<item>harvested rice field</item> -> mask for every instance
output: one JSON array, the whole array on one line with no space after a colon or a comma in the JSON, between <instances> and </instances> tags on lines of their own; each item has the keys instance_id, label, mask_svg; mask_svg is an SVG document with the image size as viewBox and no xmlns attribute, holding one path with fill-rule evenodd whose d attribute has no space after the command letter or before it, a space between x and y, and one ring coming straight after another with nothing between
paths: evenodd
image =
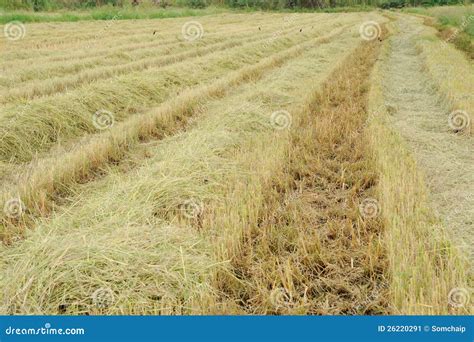
<instances>
[{"instance_id":1,"label":"harvested rice field","mask_svg":"<svg viewBox=\"0 0 474 342\"><path fill-rule=\"evenodd\" d=\"M474 210L474 76L472 59L443 38L419 16L379 10L374 12L326 13L227 12L190 18L31 23L10 22L2 27L0 70L0 314L129 315L186 315L221 314L302 315L473 314Z\"/></svg>"}]
</instances>

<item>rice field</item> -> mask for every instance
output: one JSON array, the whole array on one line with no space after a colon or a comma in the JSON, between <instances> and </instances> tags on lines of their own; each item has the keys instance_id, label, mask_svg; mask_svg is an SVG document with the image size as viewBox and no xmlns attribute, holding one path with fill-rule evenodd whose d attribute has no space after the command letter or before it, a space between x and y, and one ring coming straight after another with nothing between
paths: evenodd
<instances>
[{"instance_id":1,"label":"rice field","mask_svg":"<svg viewBox=\"0 0 474 342\"><path fill-rule=\"evenodd\" d=\"M468 314L472 313L474 220L473 155L474 76L472 62L419 17L406 14L377 11L346 13L222 13L189 18L30 23L10 22L2 27L2 58L0 62L0 202L0 314L135 315L237 314L294 315Z\"/></svg>"}]
</instances>

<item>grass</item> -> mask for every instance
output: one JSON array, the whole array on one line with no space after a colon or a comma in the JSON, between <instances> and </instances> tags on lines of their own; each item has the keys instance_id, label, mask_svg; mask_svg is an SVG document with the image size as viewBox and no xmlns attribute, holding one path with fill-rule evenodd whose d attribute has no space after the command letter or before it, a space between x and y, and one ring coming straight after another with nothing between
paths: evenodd
<instances>
[{"instance_id":1,"label":"grass","mask_svg":"<svg viewBox=\"0 0 474 342\"><path fill-rule=\"evenodd\" d=\"M121 58L131 62L135 56L134 52L140 53L141 49L152 51L151 47L157 48L157 42L161 43L158 51L165 51L177 47L199 47L217 38L225 38L224 28L233 34L244 31L250 32L259 29L257 25L262 24L264 29L271 30L275 27L270 24L262 22L262 16L254 15L254 25L246 28L238 25L238 15L226 15L227 22L213 18L201 19L206 26L205 39L189 43L182 37L181 27L190 20L186 19L155 21L150 20L138 22L134 21L112 22L106 23L89 21L79 24L80 28L72 36L70 30L77 24L64 25L62 30L52 37L48 33L52 26L63 26L59 24L46 24L30 25L26 25L26 38L5 46L3 62L5 74L13 74L10 69L11 65L21 65L24 72L33 74L27 79L41 78L40 75L47 76L54 71L60 72L65 65L59 65L55 62L86 62L98 57L109 58ZM49 67L49 69L36 71L31 69L31 62L33 58L42 66ZM32 40L34 40L34 47L31 46ZM111 65L114 61L108 61Z\"/></svg>"},{"instance_id":2,"label":"grass","mask_svg":"<svg viewBox=\"0 0 474 342\"><path fill-rule=\"evenodd\" d=\"M128 7L120 8L109 6L90 10L80 10L70 11L66 10L51 12L36 12L16 10L4 10L0 15L0 24L5 24L12 21L19 21L25 23L54 22L75 22L89 20L120 20L143 19L157 19L187 17L201 16L217 14L229 11L227 9L215 7L207 7L204 9L195 9L183 7L168 8L164 9L158 8L144 8L146 9Z\"/></svg>"},{"instance_id":3,"label":"grass","mask_svg":"<svg viewBox=\"0 0 474 342\"><path fill-rule=\"evenodd\" d=\"M447 237L446 230L434 213L429 203L425 180L407 144L393 128L388 119L390 115L386 107L383 95L382 82L384 75L380 69L384 61L384 56L377 64L371 80L371 90L369 96L369 108L370 112L369 131L370 144L380 175L380 179L377 190L381 205L381 210L386 227L383 241L387 251L390 268L391 296L396 314L465 314L470 312L469 307L455 308L449 306L447 300L449 292L454 288L468 288L473 285L465 259ZM381 55L387 54L387 46Z\"/></svg>"},{"instance_id":4,"label":"grass","mask_svg":"<svg viewBox=\"0 0 474 342\"><path fill-rule=\"evenodd\" d=\"M384 276L386 262L380 240L383 225L379 219L361 217L359 209L360 202L373 195L373 187L376 183L376 174L371 165L363 128L366 117L365 100L369 72L376 58L379 43L372 42L349 51L344 60L336 64L332 72L321 87L313 88L304 101L305 105L292 112L293 118L290 132L272 140L272 160L261 156L260 163L265 163L255 171L264 175L263 181L252 180L260 191L255 191L251 186L232 193L233 200L255 214L240 222L234 222L233 227L241 225L242 235L232 261L232 275L220 274L219 288L247 314L390 314L390 303L385 300L388 288ZM274 165L279 158L282 165Z\"/></svg>"},{"instance_id":5,"label":"grass","mask_svg":"<svg viewBox=\"0 0 474 342\"><path fill-rule=\"evenodd\" d=\"M174 99L167 101L161 106L125 121L119 122L106 134L91 135L90 139L82 139L67 149L62 148L51 151L52 155L32 161L28 167L22 166L24 181L20 181L21 187L12 187L8 190L5 199L13 196L12 192L18 194L28 203L29 210L32 214L45 213L51 206L50 202L71 185L89 178L95 174L104 164L122 158L124 153L138 142L151 136L159 137L170 133L191 113L193 108L210 96L223 96L227 87L245 80L250 75L258 73L260 68L271 65L276 62L273 57L266 59L252 67L243 67L249 60L250 55L246 52L242 64L236 62L234 51L219 54L234 62L230 66L235 70L219 80L206 85L185 91ZM279 41L263 47L264 54L256 51L256 57L271 53L284 46L289 47L293 44L294 40L285 41L283 35ZM314 39L306 44L313 44L319 41L323 43L342 30L338 28L327 36ZM331 27L321 22L319 34ZM197 74L196 63L193 67L195 76L203 83L204 79ZM12 175L18 172L17 167L9 167ZM77 104L73 100L70 107L77 111ZM247 42L247 51L252 50L253 43ZM298 32L295 39L304 39L304 35ZM297 46L289 51L297 51L302 48ZM4 179L9 179L6 169ZM103 89L101 94L96 98L103 98ZM181 66L173 69L182 71ZM206 65L210 60L202 60ZM207 68L205 72L209 73L211 69ZM34 149L39 146L29 145ZM25 110L24 115L30 115ZM8 224L9 219L3 223ZM223 73L219 71L216 75ZM17 154L19 149L15 148Z\"/></svg>"},{"instance_id":6,"label":"grass","mask_svg":"<svg viewBox=\"0 0 474 342\"><path fill-rule=\"evenodd\" d=\"M315 70L330 68L334 49L346 54L348 43L358 41L347 32L344 39L330 45L317 46L307 43L311 50L300 48L301 57L297 55L283 66L241 88L235 88L231 95L200 106L201 118L186 132L165 139L159 144L147 143L149 156L145 163L129 172L114 170L101 181L85 183L80 208L73 204L63 206L65 210L75 212L74 217L58 214L41 224L39 219L36 229L27 233L27 240L34 244L46 236L52 237L50 247L56 246L57 250L48 254L48 260L34 264L25 261L36 252L27 244L15 244L1 251L15 256L1 258L10 264L8 274L23 275L8 283L15 284L4 292L9 301L4 309L10 311L54 313L65 306L68 313L97 312L91 299L93 293L102 287L109 287L114 292L115 304L100 313L203 313L211 310L232 311L230 305L211 305L220 301L215 288L205 284L212 284L213 275L228 265L228 261L217 258L216 254L225 247L219 243L235 235L217 222L207 229L213 211L221 208L222 202L236 197L227 197L222 191L227 183L239 187L239 181L251 176L244 165L256 156L241 154L243 148L249 143L270 136L281 136L271 127L270 113L279 108L310 84L323 78ZM203 202L203 214L193 219L186 218L179 209L181 203L191 198ZM50 274L40 271L42 263L59 262L64 286L57 286ZM114 229L122 221L121 214L131 220L126 230L135 230L136 235L130 231L124 240L121 230ZM35 272L41 272L42 289L38 288L36 282L26 280ZM227 207L230 216L220 216L222 222L232 223L234 207ZM170 249L176 251L166 256L154 248L160 241L164 242L159 250ZM134 274L133 279L116 282L111 280L127 273ZM72 286L75 271L85 286ZM17 286L27 286L22 296L13 297ZM295 72L307 81L299 83L292 82ZM73 249L61 243L62 239L73 242L77 246ZM326 62L321 65L313 65L314 58L321 58ZM181 238L189 240L189 246L179 247ZM101 203L97 216L88 214ZM61 255L70 253L69 262L64 263ZM91 264L84 259L86 255L98 261ZM157 237L151 237L157 233L155 225L163 226ZM117 201L118 193L129 194L121 200ZM103 211L115 214L109 217L99 214ZM183 228L165 230L166 226L178 226ZM193 251L204 253L196 258ZM260 92L256 103L255 90ZM163 273L157 279L154 272ZM95 279L110 279L98 283ZM144 247L150 254L140 252ZM160 258L166 258L168 262L162 263ZM280 93L284 87L289 93ZM95 239L96 233L103 238ZM195 236L189 239L187 233ZM267 101L275 96L275 101Z\"/></svg>"},{"instance_id":7,"label":"grass","mask_svg":"<svg viewBox=\"0 0 474 342\"><path fill-rule=\"evenodd\" d=\"M122 7L104 6L92 9L72 10L61 10L40 12L36 12L21 10L3 9L0 13L0 24L5 24L12 21L19 21L25 23L54 22L75 22L87 20L117 20L144 19L158 19L213 15L227 12L242 13L260 12L264 10L259 8L245 7L238 8L219 6L210 6L203 8L175 7L160 8L150 5L143 5L137 8L128 6ZM328 7L315 10L302 8L273 10L271 12L290 13L337 13L366 12L374 10L373 6L362 6Z\"/></svg>"},{"instance_id":8,"label":"grass","mask_svg":"<svg viewBox=\"0 0 474 342\"><path fill-rule=\"evenodd\" d=\"M110 203L115 209L110 212L127 214L124 208L141 208L133 215L135 222L129 227L140 227L139 222L149 221L149 217L179 225L185 224L188 231L201 232L200 236L211 241L215 253L224 253L229 244L238 242L239 225L233 225L235 219L247 217L236 215L235 210L247 211L246 205L254 206L259 202L252 196L255 201L241 203L242 197L227 192L221 184L228 184L236 190L243 184L256 185L266 178L275 175L270 171L277 170L280 162L287 162L284 151L276 147L270 155L268 148L288 142L285 132L274 131L270 123L270 113L285 106L310 85L315 86L329 75L334 59L331 55L348 56L358 41L354 28L341 39L319 46L307 43L313 48L289 61L280 69L274 71L261 80L247 85L221 100L216 100L200 109L204 116L198 120L193 128L182 134L166 139L156 147L152 144L148 153L150 157L144 165L131 173L112 172L105 180L84 185L91 188L83 192L89 199L83 198L84 207L72 209L79 215L74 218L70 217L75 226L84 227L79 221L93 219L84 225L104 237L95 247L78 236L72 240L89 245L84 252L99 258L95 251L103 250L100 244L108 244L110 250L106 253L99 277L111 278L105 275L118 267L114 260L127 265L136 248L144 248L128 241L111 237L119 232L111 228L115 225L104 216L94 218L86 213L98 203ZM185 267L169 267L165 273L182 280L185 268L188 281L184 287L176 288L168 277L163 280L172 286L164 287L157 295L155 285L135 282L133 293L124 290L128 285L118 287L107 283L95 283L70 291L64 292L68 285L49 296L49 305L42 298L41 292L49 288L47 277L41 279L47 282L45 287L37 292L33 282L25 293L32 297L27 304L16 298L8 305L11 310L34 312L56 312L63 303L72 312L82 312L91 310L90 297L98 288L106 286L113 288L117 304L105 312L109 313L120 312L137 313L150 312L206 312L206 304L216 301L220 304L215 309L224 312L233 312L239 308L215 295L216 291L205 287L193 289L195 274L206 275L201 270L187 263L188 257L184 256ZM74 233L89 234L82 229L64 229L69 216L59 215L43 227L27 233L29 242L55 231L51 237L59 248L57 253L52 252L50 261L62 262L60 256L66 250L58 251L65 246L56 239L70 239ZM189 198L205 202L202 215L188 222L179 212L179 204ZM211 257L208 262L215 275L222 274L228 263L225 258ZM129 194L122 202L100 199L95 195L116 196L123 191ZM15 260L13 265L24 265L19 274L30 274L38 266L23 264L21 260ZM121 272L131 272L137 275L137 279L148 279L146 274L138 268L123 268ZM82 247L72 251L74 264L83 257ZM71 276L69 264L63 264L61 268L64 281ZM254 160L261 160L261 167L257 173L249 172ZM287 108L292 111L305 106L302 98ZM81 268L76 271L85 276L95 273L94 268ZM142 191L140 187L150 188L150 181L157 182L152 188L158 191L153 195L147 191ZM14 246L5 252L25 255ZM116 249L124 252L125 259L111 253ZM251 192L240 192L239 195L259 193L257 187ZM224 205L228 201L239 201L240 205ZM263 150L250 148L256 141ZM295 74L299 75L300 83L292 82ZM31 250L27 245L20 244L17 248ZM145 255L147 265L156 255L149 257ZM141 179L142 185L137 189L135 181ZM203 303L192 302L199 295ZM183 247L182 253L190 255L188 249ZM151 298L168 298L162 302ZM169 261L179 260L170 255ZM276 144L267 144L269 138ZM148 229L139 229L145 235ZM127 235L133 240L139 236ZM157 167L162 176L157 177ZM202 283L212 282L203 278ZM222 209L228 215L220 215ZM180 234L178 230L173 230L173 234ZM142 236L141 240L150 241ZM321 60L317 65L314 60ZM132 263L137 266L138 260ZM7 293L16 289L10 288ZM2 260L12 260L6 257ZM16 279L12 284L18 284Z\"/></svg>"},{"instance_id":9,"label":"grass","mask_svg":"<svg viewBox=\"0 0 474 342\"><path fill-rule=\"evenodd\" d=\"M165 42L161 45L162 49L157 48L155 42L147 43L145 49L138 49L139 53L123 53L123 48L116 53L109 54L112 60L102 56L78 60L74 63L70 60L61 64L56 63L52 66L47 63L33 68L34 72L27 68L22 74L15 73L10 77L5 79L4 83L9 89L4 95L3 102L13 102L19 99L28 99L54 94L79 88L83 83L90 83L96 80L104 80L137 71L144 71L189 60L192 57L199 57L209 55L216 51L234 48L248 43L271 39L273 33L266 33L252 37L248 36L252 29L246 29L241 33L227 28L227 32L232 34L236 38L229 42L224 35L220 34L206 37L206 42L194 44L195 49L189 49L189 44L182 42L169 44ZM293 26L281 32L281 37L297 29ZM146 39L153 35L149 33L143 38ZM44 79L44 75L49 75L48 79ZM164 31L160 30L160 34L164 35ZM157 52L161 52L157 58ZM56 73L58 77L52 77ZM24 80L29 82L20 82Z\"/></svg>"},{"instance_id":10,"label":"grass","mask_svg":"<svg viewBox=\"0 0 474 342\"><path fill-rule=\"evenodd\" d=\"M192 114L194 108L210 97L225 96L227 88L234 86L251 78L259 77L268 68L274 67L293 55L299 53L306 47L319 41L323 41L328 38L323 37L305 44L293 47L284 53L264 59L252 66L242 68L211 84L188 91L151 112L135 117L112 129L107 137L100 136L96 137L86 144L82 143L75 149L59 158L55 156L52 168L50 159L37 163L33 163L35 171L27 174L25 181L21 188L15 190L30 208L30 212L44 213L51 205L44 196L46 192L53 200L55 192L64 192L63 187L68 187L91 177L96 170L111 160L120 160L126 151L134 145L150 136L157 137L172 133L175 129L180 127L180 123L186 120L186 116ZM45 178L44 174L51 175Z\"/></svg>"},{"instance_id":11,"label":"grass","mask_svg":"<svg viewBox=\"0 0 474 342\"><path fill-rule=\"evenodd\" d=\"M225 50L218 50L206 56L198 57L192 64L187 60L162 68L158 67L132 72L116 77L113 83L106 79L50 98L44 97L26 105L20 104L7 106L2 116L6 119L0 125L3 135L2 142L5 146L1 153L4 160L28 161L38 152L44 151L60 140L70 139L85 133L97 131L91 120L91 115L102 108L115 113L115 120L120 121L141 108L159 104L172 94L174 95L184 88L198 85L257 60L284 46L289 46L303 40L307 35L294 33L290 35L282 35L281 39L267 46L263 44L265 37L250 43ZM25 135L29 135L29 139L25 139ZM29 133L24 127L29 127ZM41 115L41 120L36 119ZM17 88L22 92L22 88Z\"/></svg>"},{"instance_id":12,"label":"grass","mask_svg":"<svg viewBox=\"0 0 474 342\"><path fill-rule=\"evenodd\" d=\"M25 23L56 22L74 22L90 20L121 20L154 19L174 18L185 17L201 16L217 14L232 11L229 9L214 7L208 7L204 9L195 9L184 7L161 9L149 9L145 10L132 8L118 8L111 7L91 10L64 11L46 12L37 12L10 10L0 14L0 24L5 24L14 21L19 21ZM232 12L240 12L244 13L249 11L233 9Z\"/></svg>"},{"instance_id":13,"label":"grass","mask_svg":"<svg viewBox=\"0 0 474 342\"><path fill-rule=\"evenodd\" d=\"M3 130L0 168L2 205L16 199L18 212L6 205L1 215L0 276L0 313L11 314L466 314L471 308L454 308L446 298L453 288L469 289L472 284L466 261L445 232L443 224L432 211L425 176L410 151L410 142L404 141L391 125L383 96L381 67L388 63L385 34L369 42L360 38L360 24L376 20L383 28L388 19L376 12L335 14L229 13L198 18L206 32L200 40L188 43L180 34L186 19L120 21L102 35L103 22L29 24L25 38L5 45L2 67L0 126ZM434 50L441 43L432 29L421 26L421 19L414 19L413 26L421 29L413 44L421 52L413 56L439 87L433 90L456 108L469 105L469 86L461 83L469 63L463 54L448 45L440 61ZM110 111L115 123L99 131L91 118L100 109ZM442 83L435 63L456 80L451 91ZM446 132L449 139L462 132ZM454 57L455 67L447 62Z\"/></svg>"},{"instance_id":14,"label":"grass","mask_svg":"<svg viewBox=\"0 0 474 342\"><path fill-rule=\"evenodd\" d=\"M458 28L462 28L465 32L471 36L474 36L474 21L468 17L474 15L474 9L473 5L465 5L463 6L444 6L440 7L418 8L410 8L405 10L410 13L414 13L431 16L435 17L438 21L441 26L449 26Z\"/></svg>"},{"instance_id":15,"label":"grass","mask_svg":"<svg viewBox=\"0 0 474 342\"><path fill-rule=\"evenodd\" d=\"M454 132L468 135L472 135L474 132L473 126L474 114L473 110L474 106L474 100L471 94L474 92L474 76L472 63L466 59L464 54L450 45L441 40L434 38L433 33L428 30L420 38L417 42L418 48L423 59L426 70L434 82L437 88L442 96L441 100L445 101L451 110L447 115L447 120L449 120L450 114L459 111L460 115L456 115L460 121L454 127L460 127Z\"/></svg>"},{"instance_id":16,"label":"grass","mask_svg":"<svg viewBox=\"0 0 474 342\"><path fill-rule=\"evenodd\" d=\"M407 12L434 17L436 20L426 20L426 23L435 27L439 30L439 35L444 41L452 43L459 49L466 52L471 59L474 58L474 5L468 5L464 6L448 6L428 8L413 8L406 10Z\"/></svg>"}]
</instances>

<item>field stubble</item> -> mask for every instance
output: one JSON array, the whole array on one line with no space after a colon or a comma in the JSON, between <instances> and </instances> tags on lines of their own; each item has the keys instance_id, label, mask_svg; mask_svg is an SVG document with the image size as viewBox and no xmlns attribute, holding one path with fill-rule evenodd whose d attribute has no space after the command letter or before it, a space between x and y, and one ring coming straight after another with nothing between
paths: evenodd
<instances>
[{"instance_id":1,"label":"field stubble","mask_svg":"<svg viewBox=\"0 0 474 342\"><path fill-rule=\"evenodd\" d=\"M159 144L151 143L145 165L134 168L124 174L112 167L105 178L80 186L70 187L77 195L69 196L52 217L33 222L35 229L28 233L24 242L8 247L9 252L27 247L26 241L37 240L44 233L49 236L53 228L55 241L49 245L48 262L62 264L55 271L65 280L74 278L70 272L84 276L84 284L90 282L88 267L72 270L70 262L75 263L94 250L105 252L102 266L97 269L109 278L118 264L138 266L129 272L135 280L148 279L148 270L142 268L144 264L158 264L159 251L153 249L157 239L182 239L181 228L171 229L165 227L179 223L184 217L174 210L188 198L205 203L219 197L216 187L230 177L232 185L240 180L246 182L250 174L234 160L241 146L264 137L286 141L286 132L274 132L269 114L287 106L312 82L321 82L329 73L335 55L347 55L359 40L356 25L349 29L337 29L332 36L318 38L305 42L300 38L300 44L260 62L252 69L248 67L248 76L243 78L250 84L225 96L222 100L212 100L219 110L204 110L205 101L200 101L197 112L206 112L206 117L198 120L190 130L165 139ZM179 244L180 248L162 248L169 262L158 266L165 273L158 276L166 286L160 290L164 294L156 294L157 286L148 283L149 291L135 283L136 294L119 290L109 282L118 304L109 312L168 312L195 312L196 301L202 301L198 310L205 313L207 301L218 300L217 290L209 286L214 273L228 264L228 260L217 257L224 246L221 242L232 236L238 239L240 225L233 227L231 218L224 216L220 220L228 221L223 228L216 224L209 227L205 217L199 217L199 225L193 220L187 224L195 225L205 234L217 235L220 244L214 244L198 234L191 240L203 243L201 259L191 255L193 250ZM24 267L20 281L32 279L23 297L11 293L5 297L13 298L6 307L12 310L35 312L57 312L63 303L71 312L91 309L88 304L95 285L67 293L63 292L69 285L52 294L48 272L41 272L41 282L32 274L40 270L31 264L31 252L37 253L29 249L17 254L25 263L7 257L3 260L12 260L15 269ZM119 233L112 222L121 222L121 212L129 223L127 229L138 229L142 231L140 244L133 243L132 231L126 239L104 238L109 234ZM143 262L120 261L116 258L131 257L142 249L146 240L151 254L142 253ZM97 201L111 207L99 209L106 215L99 218L94 214L84 215ZM128 194L123 202L107 200L108 196L115 198L123 191ZM186 281L178 287L168 277L185 277ZM91 238L97 242L110 244L105 250L91 245ZM239 108L245 103L244 110L223 114L223 108ZM266 175L284 158L275 158L273 167L266 163ZM253 77L269 67L270 73L261 80ZM219 93L226 94L225 87L234 84L222 81ZM169 233L165 235L153 233L157 225ZM141 208L133 215L123 206ZM252 157L252 153L245 153L240 156L243 162ZM173 106L180 113L188 112L177 104ZM69 262L60 257L65 251L62 247L66 248ZM285 47L275 42L275 52ZM122 256L108 254L113 251L121 251ZM153 298L158 297L168 298L154 303ZM292 82L296 74L302 82ZM61 248L56 252L50 249L53 245ZM75 248L70 244L65 241L75 241ZM156 191L142 191L142 187ZM96 234L102 235L100 239L94 238ZM156 121L148 125L156 127ZM285 41L285 37L280 37L279 41ZM67 212L80 214L71 216ZM100 194L106 197L98 200ZM77 229L69 225L73 222ZM48 296L50 303L44 301Z\"/></svg>"},{"instance_id":2,"label":"field stubble","mask_svg":"<svg viewBox=\"0 0 474 342\"><path fill-rule=\"evenodd\" d=\"M54 24L58 34L52 37L47 23L29 27L30 37L8 47L2 69L8 70L18 58L19 73L5 73L1 114L2 201L17 200L18 216L3 212L0 255L1 312L11 314L203 314L207 313L310 314L461 313L465 310L450 307L446 297L450 288L467 285L460 258L437 227L434 239L418 240L432 227L421 214L423 202L410 213L398 210L415 201L418 192L405 191L407 198L399 198L392 172L399 169L382 158L399 150L376 139L394 134L388 123L374 116L374 105L380 106L379 53L386 45L380 27L389 20L376 13L276 15L272 14L224 15L198 18L205 32L191 43L180 36L185 19L116 23L103 39L92 32L100 27L98 23ZM422 191L424 184L405 152L394 155L407 165L408 178ZM99 131L91 118L98 111L108 114L112 124ZM365 41L360 26L377 20L376 35ZM37 50L25 52L23 47L34 42ZM33 68L27 64L37 57L42 62ZM151 39L157 39L164 44L156 47ZM406 226L413 230L402 238ZM91 46L90 55L80 52Z\"/></svg>"}]
</instances>

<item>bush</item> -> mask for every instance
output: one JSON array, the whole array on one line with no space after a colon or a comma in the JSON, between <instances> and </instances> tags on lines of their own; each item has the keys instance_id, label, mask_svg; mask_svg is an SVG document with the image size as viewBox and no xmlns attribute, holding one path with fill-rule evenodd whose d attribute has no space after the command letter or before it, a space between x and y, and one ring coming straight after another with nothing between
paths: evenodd
<instances>
[{"instance_id":1,"label":"bush","mask_svg":"<svg viewBox=\"0 0 474 342\"><path fill-rule=\"evenodd\" d=\"M180 0L176 1L176 4L181 6L185 6L193 8L204 8L208 6L208 1L206 0Z\"/></svg>"},{"instance_id":2,"label":"bush","mask_svg":"<svg viewBox=\"0 0 474 342\"><path fill-rule=\"evenodd\" d=\"M397 1L393 1L382 3L380 7L384 9L397 8L401 8L405 7L406 4L404 0L401 0Z\"/></svg>"}]
</instances>

